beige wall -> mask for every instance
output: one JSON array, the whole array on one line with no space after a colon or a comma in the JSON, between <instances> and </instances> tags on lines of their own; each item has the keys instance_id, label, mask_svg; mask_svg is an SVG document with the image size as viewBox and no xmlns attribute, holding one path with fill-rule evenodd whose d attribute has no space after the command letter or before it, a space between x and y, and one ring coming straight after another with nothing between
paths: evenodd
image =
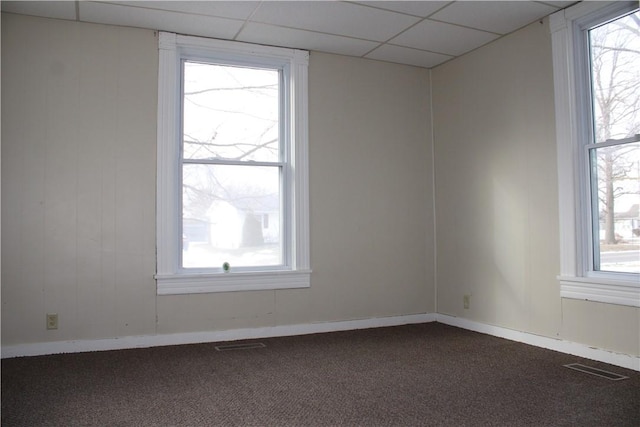
<instances>
[{"instance_id":1,"label":"beige wall","mask_svg":"<svg viewBox=\"0 0 640 427\"><path fill-rule=\"evenodd\" d=\"M432 71L436 184L437 274L437 312L550 337L555 337L634 355L640 355L640 311L635 308L573 300L561 299L556 276L559 272L558 201L551 43L547 21L531 25L469 54L438 67ZM464 294L472 295L469 310L463 308Z\"/></svg>"},{"instance_id":2,"label":"beige wall","mask_svg":"<svg viewBox=\"0 0 640 427\"><path fill-rule=\"evenodd\" d=\"M2 344L124 336L148 333L155 331L153 275L155 263L155 133L157 86L157 44L153 32L9 15L2 14L2 182L3 186L2 239ZM59 313L60 329L46 332L44 316L48 313Z\"/></svg>"},{"instance_id":3,"label":"beige wall","mask_svg":"<svg viewBox=\"0 0 640 427\"><path fill-rule=\"evenodd\" d=\"M157 297L155 291L155 166L157 82L157 41L152 31L52 20L2 14L2 345L12 344L218 330L427 313L434 312L432 183L428 70L318 53L311 54L309 79L311 245L312 285L309 289ZM59 313L59 330L45 331L45 314L49 312Z\"/></svg>"},{"instance_id":4,"label":"beige wall","mask_svg":"<svg viewBox=\"0 0 640 427\"><path fill-rule=\"evenodd\" d=\"M34 18L2 14L2 345L12 344L218 330L438 312L490 324L632 354L640 355L640 314L637 308L561 299L556 275L559 269L557 183L550 39L547 24L536 23L432 71L433 98L429 90L429 70L312 52L309 72L311 240L312 286L308 289L156 297L153 277L155 261L155 149L157 40L151 31ZM437 219L437 293L434 287L433 170L435 162ZM59 313L60 329L45 331L45 312ZM431 158L430 100L434 106L435 160ZM463 310L464 294L472 294L470 310Z\"/></svg>"}]
</instances>

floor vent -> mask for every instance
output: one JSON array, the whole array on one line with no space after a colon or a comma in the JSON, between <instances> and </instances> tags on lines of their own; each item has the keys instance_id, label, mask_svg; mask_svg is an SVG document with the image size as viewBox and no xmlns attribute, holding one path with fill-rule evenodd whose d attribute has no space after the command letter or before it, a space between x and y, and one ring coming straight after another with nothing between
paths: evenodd
<instances>
[{"instance_id":1,"label":"floor vent","mask_svg":"<svg viewBox=\"0 0 640 427\"><path fill-rule=\"evenodd\" d=\"M625 379L630 378L625 376L603 370L596 368L591 367L577 363L562 365L568 368L591 374L597 376L616 381Z\"/></svg>"},{"instance_id":2,"label":"floor vent","mask_svg":"<svg viewBox=\"0 0 640 427\"><path fill-rule=\"evenodd\" d=\"M215 349L218 351L241 350L254 349L267 347L262 343L240 343L238 344L232 344L216 346Z\"/></svg>"}]
</instances>

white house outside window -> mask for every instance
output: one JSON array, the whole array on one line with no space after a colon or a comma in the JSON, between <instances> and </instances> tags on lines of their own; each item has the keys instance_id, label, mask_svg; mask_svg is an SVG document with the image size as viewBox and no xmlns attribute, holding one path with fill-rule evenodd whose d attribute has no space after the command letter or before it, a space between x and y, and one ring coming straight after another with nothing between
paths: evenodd
<instances>
[{"instance_id":1,"label":"white house outside window","mask_svg":"<svg viewBox=\"0 0 640 427\"><path fill-rule=\"evenodd\" d=\"M160 33L158 153L158 266L157 270L158 294L164 294L309 287L308 219L307 98L307 75L308 53L304 51L268 47Z\"/></svg>"},{"instance_id":2,"label":"white house outside window","mask_svg":"<svg viewBox=\"0 0 640 427\"><path fill-rule=\"evenodd\" d=\"M551 16L555 79L561 233L561 296L635 306L640 306L640 17L637 2L594 3L584 2Z\"/></svg>"}]
</instances>

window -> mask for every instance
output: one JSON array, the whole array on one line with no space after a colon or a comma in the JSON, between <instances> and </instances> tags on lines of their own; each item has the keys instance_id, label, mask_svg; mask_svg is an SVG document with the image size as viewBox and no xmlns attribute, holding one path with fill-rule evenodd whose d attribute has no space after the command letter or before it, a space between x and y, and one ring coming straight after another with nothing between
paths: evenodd
<instances>
[{"instance_id":1,"label":"window","mask_svg":"<svg viewBox=\"0 0 640 427\"><path fill-rule=\"evenodd\" d=\"M583 299L634 306L640 306L640 101L640 13L636 2L599 3L583 2L551 16L556 101L556 124L558 151L561 242L561 293L563 297Z\"/></svg>"},{"instance_id":2,"label":"window","mask_svg":"<svg viewBox=\"0 0 640 427\"><path fill-rule=\"evenodd\" d=\"M160 33L159 58L157 272L158 294L171 294L308 287L310 282L308 228L307 79L308 52L302 51Z\"/></svg>"}]
</instances>

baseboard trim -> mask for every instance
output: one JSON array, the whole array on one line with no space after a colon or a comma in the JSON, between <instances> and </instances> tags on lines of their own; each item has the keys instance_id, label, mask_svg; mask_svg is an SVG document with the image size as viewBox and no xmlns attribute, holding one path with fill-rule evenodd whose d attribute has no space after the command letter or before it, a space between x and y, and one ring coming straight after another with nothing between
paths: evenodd
<instances>
[{"instance_id":1,"label":"baseboard trim","mask_svg":"<svg viewBox=\"0 0 640 427\"><path fill-rule=\"evenodd\" d=\"M310 334L424 323L437 322L481 333L606 363L640 372L640 357L618 353L568 341L541 336L443 314L424 313L420 314L341 321L229 330L155 335L133 336L106 339L61 341L3 346L1 350L1 358L6 358L41 355L141 348L160 346L230 341Z\"/></svg>"},{"instance_id":2,"label":"baseboard trim","mask_svg":"<svg viewBox=\"0 0 640 427\"><path fill-rule=\"evenodd\" d=\"M232 330L153 335L133 336L106 339L61 341L3 346L1 350L1 358L6 358L41 355L141 348L160 346L229 341L300 335L393 326L433 322L436 318L436 314L432 313L341 321L254 328L236 329Z\"/></svg>"},{"instance_id":3,"label":"baseboard trim","mask_svg":"<svg viewBox=\"0 0 640 427\"><path fill-rule=\"evenodd\" d=\"M437 322L498 337L560 352L580 357L598 361L633 370L640 371L640 357L633 356L597 348L591 347L586 345L560 339L556 339L525 332L518 331L510 329L443 314L436 314L436 320Z\"/></svg>"}]
</instances>

